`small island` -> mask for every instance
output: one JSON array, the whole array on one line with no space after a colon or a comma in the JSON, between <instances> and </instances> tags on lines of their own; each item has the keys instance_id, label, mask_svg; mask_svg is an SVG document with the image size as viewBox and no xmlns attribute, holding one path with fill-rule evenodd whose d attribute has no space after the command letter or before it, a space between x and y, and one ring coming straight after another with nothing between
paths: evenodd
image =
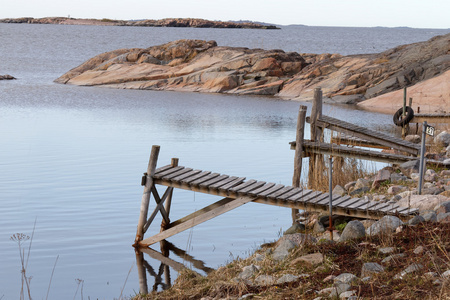
<instances>
[{"instance_id":1,"label":"small island","mask_svg":"<svg viewBox=\"0 0 450 300\"><path fill-rule=\"evenodd\" d=\"M77 25L92 25L115 26L129 26L152 27L182 27L205 28L221 28L244 29L280 29L274 25L248 21L216 21L194 18L168 18L156 20L151 19L139 20L114 20L105 18L103 19L82 19L66 17L48 17L40 18L25 17L21 18L12 18L0 19L0 23L16 23L39 24Z\"/></svg>"}]
</instances>

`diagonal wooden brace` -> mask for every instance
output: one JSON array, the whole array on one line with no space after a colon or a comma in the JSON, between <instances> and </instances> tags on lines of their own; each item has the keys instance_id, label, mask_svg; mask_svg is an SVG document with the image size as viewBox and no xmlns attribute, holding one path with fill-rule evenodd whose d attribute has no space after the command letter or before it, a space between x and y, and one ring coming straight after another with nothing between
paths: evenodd
<instances>
[{"instance_id":1,"label":"diagonal wooden brace","mask_svg":"<svg viewBox=\"0 0 450 300\"><path fill-rule=\"evenodd\" d=\"M173 189L172 187L168 187L165 192L161 199L160 195L159 197L158 191L157 191L155 186L151 187L151 191L154 197L157 204L152 214L147 221L144 226L144 234L148 229L148 228L156 216L159 210L164 220L168 225L170 222L168 215L163 205L168 196L171 192Z\"/></svg>"},{"instance_id":2,"label":"diagonal wooden brace","mask_svg":"<svg viewBox=\"0 0 450 300\"><path fill-rule=\"evenodd\" d=\"M169 228L151 237L145 239L139 242L139 246L146 247L195 226L220 215L251 201L255 200L255 197L242 196L235 199L229 198L224 198L204 208L178 220L170 224Z\"/></svg>"}]
</instances>

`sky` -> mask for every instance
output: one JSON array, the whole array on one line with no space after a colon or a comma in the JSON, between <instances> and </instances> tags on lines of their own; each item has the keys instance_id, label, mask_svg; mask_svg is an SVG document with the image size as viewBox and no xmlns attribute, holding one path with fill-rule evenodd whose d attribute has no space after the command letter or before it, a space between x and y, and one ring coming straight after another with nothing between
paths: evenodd
<instances>
[{"instance_id":1,"label":"sky","mask_svg":"<svg viewBox=\"0 0 450 300\"><path fill-rule=\"evenodd\" d=\"M450 0L378 0L374 1L354 0L278 0L274 1L262 0L132 0L121 1L100 0L0 0L0 18L38 17L60 16L78 18L94 18L98 19L107 18L121 20L144 19L181 18L199 18L224 21L233 20L250 20L282 25L298 24L312 26L337 26L370 27L380 26L389 27L399 27L404 26L416 28L450 28Z\"/></svg>"}]
</instances>

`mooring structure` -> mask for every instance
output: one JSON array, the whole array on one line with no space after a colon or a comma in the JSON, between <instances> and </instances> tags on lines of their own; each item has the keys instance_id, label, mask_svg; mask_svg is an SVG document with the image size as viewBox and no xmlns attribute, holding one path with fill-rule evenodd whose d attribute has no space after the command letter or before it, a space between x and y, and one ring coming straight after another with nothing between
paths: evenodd
<instances>
[{"instance_id":1,"label":"mooring structure","mask_svg":"<svg viewBox=\"0 0 450 300\"><path fill-rule=\"evenodd\" d=\"M196 169L179 165L179 159L174 157L168 165L157 168L160 146L154 145L152 148L147 170L142 179L144 190L141 203L140 214L134 247L147 247L250 202L280 206L292 209L293 220L298 210L329 213L331 204L333 214L372 219L378 219L385 215L394 215L404 218L417 213L418 209L401 207L394 203L386 203L370 200L366 197L339 196L301 187L300 182L303 157L310 157L310 170L318 160L323 159L322 155L357 158L398 164L410 160L415 160L420 150L420 146L352 124L322 115L321 90L316 88L311 117L306 118L306 106L301 105L298 114L296 138L295 142L291 142L291 148L295 149L294 162L294 172L292 185L286 185L252 179ZM221 197L223 198L201 209L174 221L169 218L175 189L182 189ZM349 147L323 142L323 132L326 128L350 135L366 142L401 151L405 154L391 154ZM158 214L162 217L160 232L152 236L144 236ZM311 122L311 140L304 140L305 121ZM154 198L155 207L149 216L150 199ZM165 187L165 191L161 195L156 186Z\"/></svg>"}]
</instances>

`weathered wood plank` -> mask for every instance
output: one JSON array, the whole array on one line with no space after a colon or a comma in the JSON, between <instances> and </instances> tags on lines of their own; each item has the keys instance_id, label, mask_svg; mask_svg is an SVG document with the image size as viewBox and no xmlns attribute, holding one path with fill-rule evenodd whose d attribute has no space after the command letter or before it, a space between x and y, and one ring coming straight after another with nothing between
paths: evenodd
<instances>
[{"instance_id":1,"label":"weathered wood plank","mask_svg":"<svg viewBox=\"0 0 450 300\"><path fill-rule=\"evenodd\" d=\"M175 261L169 258L164 256L160 253L150 248L146 247L143 247L139 248L139 252L140 251L147 254L151 257L173 268L176 272L180 272L184 269L186 269L186 266L185 266L181 263Z\"/></svg>"},{"instance_id":2,"label":"weathered wood plank","mask_svg":"<svg viewBox=\"0 0 450 300\"><path fill-rule=\"evenodd\" d=\"M224 185L219 187L218 189L222 191L229 191L227 190L243 183L246 178L247 177L240 177Z\"/></svg>"},{"instance_id":3,"label":"weathered wood plank","mask_svg":"<svg viewBox=\"0 0 450 300\"><path fill-rule=\"evenodd\" d=\"M347 206L360 201L360 198L350 198L349 200L342 202L336 205L336 207L347 208L347 207L349 207Z\"/></svg>"},{"instance_id":4,"label":"weathered wood plank","mask_svg":"<svg viewBox=\"0 0 450 300\"><path fill-rule=\"evenodd\" d=\"M229 183L239 178L235 176L232 176L227 178L223 180L222 180L219 182L214 183L209 185L209 189L216 189Z\"/></svg>"},{"instance_id":5,"label":"weathered wood plank","mask_svg":"<svg viewBox=\"0 0 450 300\"><path fill-rule=\"evenodd\" d=\"M287 199L289 201L297 201L302 198L307 196L308 195L313 192L313 190L305 189L307 190L302 190L299 194L292 196Z\"/></svg>"},{"instance_id":6,"label":"weathered wood plank","mask_svg":"<svg viewBox=\"0 0 450 300\"><path fill-rule=\"evenodd\" d=\"M180 180L180 182L185 184L189 184L194 181L198 179L202 178L211 174L211 171L204 171L200 173Z\"/></svg>"},{"instance_id":7,"label":"weathered wood plank","mask_svg":"<svg viewBox=\"0 0 450 300\"><path fill-rule=\"evenodd\" d=\"M157 179L163 178L165 176L178 171L185 168L182 166L176 166L178 167L173 167L158 173L159 174L155 174L153 177Z\"/></svg>"},{"instance_id":8,"label":"weathered wood plank","mask_svg":"<svg viewBox=\"0 0 450 300\"><path fill-rule=\"evenodd\" d=\"M219 176L214 178L201 183L200 185L199 183L199 187L205 187L209 188L210 185L220 182L229 178L229 175L221 175Z\"/></svg>"},{"instance_id":9,"label":"weathered wood plank","mask_svg":"<svg viewBox=\"0 0 450 300\"><path fill-rule=\"evenodd\" d=\"M258 181L252 179L250 180L249 180L241 184L234 187L228 189L229 192L237 192L237 191L245 188L252 185Z\"/></svg>"},{"instance_id":10,"label":"weathered wood plank","mask_svg":"<svg viewBox=\"0 0 450 300\"><path fill-rule=\"evenodd\" d=\"M317 197L319 197L324 193L317 191L313 191L312 193L308 194L308 195L301 198L301 201L308 204L311 204L311 201L313 201L317 199Z\"/></svg>"},{"instance_id":11,"label":"weathered wood plank","mask_svg":"<svg viewBox=\"0 0 450 300\"><path fill-rule=\"evenodd\" d=\"M198 174L202 172L201 170L193 170L187 173L183 174L171 179L173 181L180 181L184 179L188 179L190 177Z\"/></svg>"},{"instance_id":12,"label":"weathered wood plank","mask_svg":"<svg viewBox=\"0 0 450 300\"><path fill-rule=\"evenodd\" d=\"M255 199L252 197L240 197L235 199L227 198L221 200L192 214L170 224L169 228L151 237L145 239L140 242L139 245L144 246L148 246L165 239L178 233L193 227L204 222L220 215L238 207L246 203L250 202Z\"/></svg>"},{"instance_id":13,"label":"weathered wood plank","mask_svg":"<svg viewBox=\"0 0 450 300\"><path fill-rule=\"evenodd\" d=\"M275 187L275 183L266 183L266 184L259 188L251 191L250 193L249 191L249 195L253 196L257 196L258 194L267 190L273 187L274 185Z\"/></svg>"},{"instance_id":14,"label":"weathered wood plank","mask_svg":"<svg viewBox=\"0 0 450 300\"><path fill-rule=\"evenodd\" d=\"M216 177L220 176L220 174L218 173L213 173L203 177L202 177L196 180L189 183L189 185L193 186L193 185L197 186L202 183L210 180Z\"/></svg>"},{"instance_id":15,"label":"weathered wood plank","mask_svg":"<svg viewBox=\"0 0 450 300\"><path fill-rule=\"evenodd\" d=\"M267 195L266 197L275 199L284 194L295 188L291 186L285 186L285 187L277 191Z\"/></svg>"},{"instance_id":16,"label":"weathered wood plank","mask_svg":"<svg viewBox=\"0 0 450 300\"><path fill-rule=\"evenodd\" d=\"M259 193L258 194L257 196L260 197L265 197L270 194L275 192L285 187L285 185L279 184L278 184L273 187L269 189Z\"/></svg>"},{"instance_id":17,"label":"weathered wood plank","mask_svg":"<svg viewBox=\"0 0 450 300\"><path fill-rule=\"evenodd\" d=\"M304 191L303 190L302 188L295 188L290 191L278 197L277 198L281 200L285 200L298 194L300 194Z\"/></svg>"},{"instance_id":18,"label":"weathered wood plank","mask_svg":"<svg viewBox=\"0 0 450 300\"><path fill-rule=\"evenodd\" d=\"M185 174L193 170L192 168L186 168L182 169L176 172L172 173L168 175L165 175L164 178L170 180L173 178L178 176L181 175Z\"/></svg>"},{"instance_id":19,"label":"weathered wood plank","mask_svg":"<svg viewBox=\"0 0 450 300\"><path fill-rule=\"evenodd\" d=\"M244 188L238 190L237 192L240 194L245 194L251 191L259 188L265 185L267 183L264 181L258 181L253 184Z\"/></svg>"},{"instance_id":20,"label":"weathered wood plank","mask_svg":"<svg viewBox=\"0 0 450 300\"><path fill-rule=\"evenodd\" d=\"M166 165L156 169L155 172L155 174L159 174L157 173L162 172L173 167L170 163L169 165Z\"/></svg>"}]
</instances>

